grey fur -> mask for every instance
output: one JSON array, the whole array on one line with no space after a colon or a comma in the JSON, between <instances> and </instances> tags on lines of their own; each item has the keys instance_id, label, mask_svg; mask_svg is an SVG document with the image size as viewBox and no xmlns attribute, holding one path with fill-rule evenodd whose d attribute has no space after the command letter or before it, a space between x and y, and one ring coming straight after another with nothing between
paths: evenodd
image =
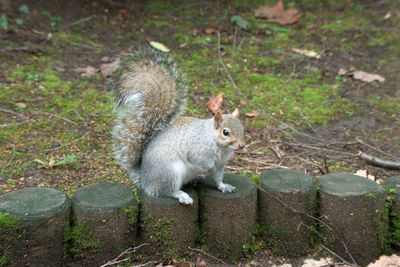
<instances>
[{"instance_id":1,"label":"grey fur","mask_svg":"<svg viewBox=\"0 0 400 267\"><path fill-rule=\"evenodd\" d=\"M235 113L204 120L180 116L185 104L186 92L184 78L176 69L175 64L170 57L155 51L144 49L128 57L124 62L125 70L115 87L117 94L115 106L117 117L117 121L112 132L114 143L113 151L116 159L134 182L149 194L155 196L171 196L177 198L181 203L190 204L194 201L184 192L180 190L182 186L199 176L208 174L214 178L219 189L224 192L233 192L235 188L222 182L223 170L226 163L237 149L244 145L244 131L241 123ZM222 136L223 129L229 129L230 136Z\"/></svg>"}]
</instances>

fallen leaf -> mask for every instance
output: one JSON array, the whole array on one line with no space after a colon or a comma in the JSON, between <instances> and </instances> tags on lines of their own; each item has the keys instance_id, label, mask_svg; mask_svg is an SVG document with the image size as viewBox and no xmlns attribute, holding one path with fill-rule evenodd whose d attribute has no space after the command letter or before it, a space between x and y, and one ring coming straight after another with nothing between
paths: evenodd
<instances>
[{"instance_id":1,"label":"fallen leaf","mask_svg":"<svg viewBox=\"0 0 400 267\"><path fill-rule=\"evenodd\" d=\"M367 170L359 170L355 173L354 174L362 177L367 178L375 182L375 176L371 175L367 173Z\"/></svg>"},{"instance_id":2,"label":"fallen leaf","mask_svg":"<svg viewBox=\"0 0 400 267\"><path fill-rule=\"evenodd\" d=\"M205 261L200 259L201 258L197 258L197 261L195 267L207 267L209 266Z\"/></svg>"},{"instance_id":3,"label":"fallen leaf","mask_svg":"<svg viewBox=\"0 0 400 267\"><path fill-rule=\"evenodd\" d=\"M339 77L340 76L344 76L347 75L348 71L344 68L340 68L338 72Z\"/></svg>"},{"instance_id":4,"label":"fallen leaf","mask_svg":"<svg viewBox=\"0 0 400 267\"><path fill-rule=\"evenodd\" d=\"M99 69L92 66L88 66L84 67L79 67L72 70L74 71L81 74L81 76L91 77L95 75L95 73L99 71Z\"/></svg>"},{"instance_id":5,"label":"fallen leaf","mask_svg":"<svg viewBox=\"0 0 400 267\"><path fill-rule=\"evenodd\" d=\"M259 116L259 113L255 111L251 112L248 112L244 114L248 117L255 117Z\"/></svg>"},{"instance_id":6,"label":"fallen leaf","mask_svg":"<svg viewBox=\"0 0 400 267\"><path fill-rule=\"evenodd\" d=\"M371 263L366 267L396 267L400 266L400 256L394 254L390 256L385 255L381 256L378 260L373 263Z\"/></svg>"},{"instance_id":7,"label":"fallen leaf","mask_svg":"<svg viewBox=\"0 0 400 267\"><path fill-rule=\"evenodd\" d=\"M20 103L16 103L15 105L20 108L23 109L27 108L27 104L26 103L18 102Z\"/></svg>"},{"instance_id":8,"label":"fallen leaf","mask_svg":"<svg viewBox=\"0 0 400 267\"><path fill-rule=\"evenodd\" d=\"M332 258L322 258L319 260L309 259L305 259L302 265L302 267L316 267L329 266L333 264L333 262Z\"/></svg>"},{"instance_id":9,"label":"fallen leaf","mask_svg":"<svg viewBox=\"0 0 400 267\"><path fill-rule=\"evenodd\" d=\"M114 73L119 67L120 69L121 61L119 57L117 57L113 62L109 63L105 63L101 64L100 69L100 71L103 77L108 77Z\"/></svg>"},{"instance_id":10,"label":"fallen leaf","mask_svg":"<svg viewBox=\"0 0 400 267\"><path fill-rule=\"evenodd\" d=\"M217 31L213 28L206 28L204 31L205 34L210 35L215 33Z\"/></svg>"},{"instance_id":11,"label":"fallen leaf","mask_svg":"<svg viewBox=\"0 0 400 267\"><path fill-rule=\"evenodd\" d=\"M392 16L391 12L390 12L386 13L386 15L382 18L386 20L388 19Z\"/></svg>"},{"instance_id":12,"label":"fallen leaf","mask_svg":"<svg viewBox=\"0 0 400 267\"><path fill-rule=\"evenodd\" d=\"M222 93L217 96L210 99L207 103L207 107L209 111L213 114L215 114L219 111L223 111L221 107L223 102L223 93Z\"/></svg>"},{"instance_id":13,"label":"fallen leaf","mask_svg":"<svg viewBox=\"0 0 400 267\"><path fill-rule=\"evenodd\" d=\"M270 22L274 22L278 23L282 25L292 24L296 22L297 22L300 17L299 11L297 9L293 8L287 9L285 11L282 0L279 0L274 6L270 6L266 5L260 7L254 10L254 14L256 17L260 17L265 18Z\"/></svg>"},{"instance_id":14,"label":"fallen leaf","mask_svg":"<svg viewBox=\"0 0 400 267\"><path fill-rule=\"evenodd\" d=\"M319 59L322 57L316 52L311 50L302 49L292 48L292 52L293 51L296 53L304 55L308 57Z\"/></svg>"},{"instance_id":15,"label":"fallen leaf","mask_svg":"<svg viewBox=\"0 0 400 267\"><path fill-rule=\"evenodd\" d=\"M149 41L149 44L154 48L163 52L170 52L170 49L163 44L155 41Z\"/></svg>"},{"instance_id":16,"label":"fallen leaf","mask_svg":"<svg viewBox=\"0 0 400 267\"><path fill-rule=\"evenodd\" d=\"M385 78L380 75L376 74L372 74L362 71L354 71L352 74L353 78L359 80L366 82L374 82L372 81L384 82L385 80Z\"/></svg>"}]
</instances>

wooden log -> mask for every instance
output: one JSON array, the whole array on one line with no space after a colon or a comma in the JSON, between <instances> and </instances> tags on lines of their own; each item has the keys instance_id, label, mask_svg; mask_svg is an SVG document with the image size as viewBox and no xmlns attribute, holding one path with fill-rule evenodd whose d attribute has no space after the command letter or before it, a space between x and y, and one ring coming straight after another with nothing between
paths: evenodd
<instances>
[{"instance_id":1,"label":"wooden log","mask_svg":"<svg viewBox=\"0 0 400 267\"><path fill-rule=\"evenodd\" d=\"M383 221L383 213L385 202L385 193L383 188L378 184L368 179L356 175L339 173L335 173L322 176L318 180L320 184L320 207L321 219L333 229L331 231L326 225L322 226L322 234L326 238L325 245L344 259L353 264L353 259L358 264L363 266L378 258L386 238L386 226Z\"/></svg>"},{"instance_id":2,"label":"wooden log","mask_svg":"<svg viewBox=\"0 0 400 267\"><path fill-rule=\"evenodd\" d=\"M133 246L134 239L136 234L138 214L138 204L132 190L122 184L110 183L100 183L87 186L80 189L72 196L73 223L70 232L66 239L70 242L69 251L75 258L80 259L79 264L85 266L94 266L103 264L119 255L121 251Z\"/></svg>"},{"instance_id":3,"label":"wooden log","mask_svg":"<svg viewBox=\"0 0 400 267\"><path fill-rule=\"evenodd\" d=\"M166 263L173 259L183 258L189 254L189 247L194 247L198 236L198 199L196 191L189 186L182 189L192 197L194 202L190 205L186 205L179 203L177 199L169 197L156 197L147 195L144 191L139 191L139 196L141 204L140 226L140 230L138 238L140 244L145 243L150 244L142 248L139 252L144 260L160 260Z\"/></svg>"},{"instance_id":4,"label":"wooden log","mask_svg":"<svg viewBox=\"0 0 400 267\"><path fill-rule=\"evenodd\" d=\"M316 188L313 180L308 176L299 172L292 170L277 169L263 172L260 176L261 184L259 191L259 219L260 223L265 229L265 238L266 242L272 250L275 253L290 257L304 255L310 250L310 237L313 234L308 227L312 226L312 220L306 214L312 215L315 211Z\"/></svg>"},{"instance_id":5,"label":"wooden log","mask_svg":"<svg viewBox=\"0 0 400 267\"><path fill-rule=\"evenodd\" d=\"M213 255L231 260L237 259L243 256L243 245L249 242L255 226L256 221L257 203L257 190L255 184L251 182L248 178L232 174L224 174L224 182L236 187L238 191L231 193L222 193L211 179L207 178L200 186L200 227L204 241L204 245Z\"/></svg>"},{"instance_id":6,"label":"wooden log","mask_svg":"<svg viewBox=\"0 0 400 267\"><path fill-rule=\"evenodd\" d=\"M54 189L44 188L27 188L15 191L0 196L0 261L11 266L64 266L63 247L63 237L65 224L69 220L70 208L70 201L65 193Z\"/></svg>"}]
</instances>

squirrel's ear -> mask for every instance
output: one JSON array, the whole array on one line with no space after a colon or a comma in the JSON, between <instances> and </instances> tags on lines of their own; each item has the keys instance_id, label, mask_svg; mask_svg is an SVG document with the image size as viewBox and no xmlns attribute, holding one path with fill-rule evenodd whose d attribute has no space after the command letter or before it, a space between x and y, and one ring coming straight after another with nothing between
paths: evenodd
<instances>
[{"instance_id":1,"label":"squirrel's ear","mask_svg":"<svg viewBox=\"0 0 400 267\"><path fill-rule=\"evenodd\" d=\"M216 113L214 117L214 125L217 130L221 125L222 121L222 115L221 111L220 111L216 112Z\"/></svg>"},{"instance_id":2,"label":"squirrel's ear","mask_svg":"<svg viewBox=\"0 0 400 267\"><path fill-rule=\"evenodd\" d=\"M236 108L232 114L233 117L239 118L239 110Z\"/></svg>"}]
</instances>

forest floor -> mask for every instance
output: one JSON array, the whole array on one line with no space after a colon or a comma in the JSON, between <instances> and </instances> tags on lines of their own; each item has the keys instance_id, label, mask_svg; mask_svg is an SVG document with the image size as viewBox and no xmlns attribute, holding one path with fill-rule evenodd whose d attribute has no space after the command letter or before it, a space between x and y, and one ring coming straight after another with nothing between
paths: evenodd
<instances>
[{"instance_id":1,"label":"forest floor","mask_svg":"<svg viewBox=\"0 0 400 267\"><path fill-rule=\"evenodd\" d=\"M113 94L107 85L119 72L112 72L112 67L119 64L117 58L148 44L149 40L160 42L169 48L181 71L187 75L189 98L185 114L197 117L210 117L206 104L209 99L223 93L223 108L229 112L238 107L245 126L247 146L235 155L228 165L226 171L244 175L256 182L261 171L279 168L291 168L315 177L334 172L367 173L371 179L381 182L389 176L400 175L400 171L371 165L358 156L359 152L394 162L400 162L400 3L396 1L314 1L284 1L286 8L297 8L301 16L294 24L280 25L254 16L254 9L265 4L273 5L275 1L115 1L111 0L93 1L0 0L0 184L0 195L20 188L41 186L59 189L71 195L84 185L105 181L122 183L132 186L112 156L110 130L115 119L113 111ZM378 75L375 81L369 82L357 79L356 70ZM305 55L294 48L317 52L318 58ZM288 261L274 257L275 263Z\"/></svg>"}]
</instances>

